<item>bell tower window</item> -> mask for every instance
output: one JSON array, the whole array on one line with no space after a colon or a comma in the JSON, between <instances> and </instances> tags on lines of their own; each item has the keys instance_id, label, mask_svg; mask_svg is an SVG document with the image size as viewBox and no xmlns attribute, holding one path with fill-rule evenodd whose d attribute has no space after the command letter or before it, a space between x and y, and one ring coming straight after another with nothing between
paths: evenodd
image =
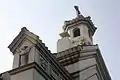
<instances>
[{"instance_id":1,"label":"bell tower window","mask_svg":"<svg viewBox=\"0 0 120 80\"><path fill-rule=\"evenodd\" d=\"M76 37L80 36L80 29L79 28L75 28L73 31L73 36Z\"/></svg>"}]
</instances>

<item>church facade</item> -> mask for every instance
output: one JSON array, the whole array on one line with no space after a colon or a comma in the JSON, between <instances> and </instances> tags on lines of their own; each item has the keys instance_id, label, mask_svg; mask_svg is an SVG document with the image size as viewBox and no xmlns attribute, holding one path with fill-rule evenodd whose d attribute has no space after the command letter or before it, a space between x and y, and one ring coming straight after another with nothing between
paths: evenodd
<instances>
[{"instance_id":1,"label":"church facade","mask_svg":"<svg viewBox=\"0 0 120 80\"><path fill-rule=\"evenodd\" d=\"M77 15L74 19L67 21L64 22L63 28L63 32L61 34L60 32L61 39L58 40L57 45L57 53L51 53L42 41L42 40L39 39L39 36L31 32L25 27L22 28L20 32L8 47L13 54L14 57L13 62L13 69L4 73L1 73L0 78L2 80L111 80L111 78L106 67L99 48L97 44L93 44L93 40L92 38L97 28L94 25L91 19L91 17L84 17L80 12L77 6L75 6L76 11Z\"/></svg>"}]
</instances>

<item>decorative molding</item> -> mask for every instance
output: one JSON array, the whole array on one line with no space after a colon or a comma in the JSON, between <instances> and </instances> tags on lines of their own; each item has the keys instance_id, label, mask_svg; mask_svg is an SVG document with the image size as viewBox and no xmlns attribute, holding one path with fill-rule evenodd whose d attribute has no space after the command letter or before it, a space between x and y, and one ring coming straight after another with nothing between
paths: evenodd
<instances>
[{"instance_id":1,"label":"decorative molding","mask_svg":"<svg viewBox=\"0 0 120 80\"><path fill-rule=\"evenodd\" d=\"M65 32L68 28L75 26L76 25L78 25L82 23L87 24L91 31L92 31L92 36L97 28L94 26L94 25L92 21L90 16L86 17L82 16L84 15L79 15L79 16L71 20L65 21L64 24L63 28Z\"/></svg>"},{"instance_id":2,"label":"decorative molding","mask_svg":"<svg viewBox=\"0 0 120 80\"><path fill-rule=\"evenodd\" d=\"M101 55L100 51L98 47L98 45L94 45L93 44L94 48L89 49L91 50L87 49L89 50L82 49L84 50L80 50L79 46L69 49L68 50L57 53L55 55L58 61L59 62L60 62L62 66L67 66L71 64L75 63L81 60L88 59L94 57L95 58L97 62L97 67L96 65L98 72L99 70L99 75L100 73L102 79L102 76L104 80L111 80L111 78L106 67L103 59ZM86 54L89 53L91 54ZM63 54L65 55L60 55Z\"/></svg>"}]
</instances>

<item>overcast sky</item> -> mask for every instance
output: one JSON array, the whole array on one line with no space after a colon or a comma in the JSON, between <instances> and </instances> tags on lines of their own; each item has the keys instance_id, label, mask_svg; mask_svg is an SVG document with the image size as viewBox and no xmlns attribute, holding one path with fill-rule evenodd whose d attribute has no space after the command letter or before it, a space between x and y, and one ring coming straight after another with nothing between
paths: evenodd
<instances>
[{"instance_id":1,"label":"overcast sky","mask_svg":"<svg viewBox=\"0 0 120 80\"><path fill-rule=\"evenodd\" d=\"M99 44L100 49L111 76L113 80L120 80L120 53L120 46L119 48L120 42L120 1L118 0L0 0L0 73L12 69L13 54L12 56L12 54L7 47L17 35L20 31L23 26L25 26L31 31L36 34L40 36L40 37L43 41L49 48L52 52L56 52L56 44L58 39L60 38L58 34L62 32L62 26L65 20L73 19L76 15L75 11L73 7L74 5L78 5L80 8L81 13L85 16L91 16L94 23L97 28L98 28L94 36L94 44Z\"/></svg>"}]
</instances>

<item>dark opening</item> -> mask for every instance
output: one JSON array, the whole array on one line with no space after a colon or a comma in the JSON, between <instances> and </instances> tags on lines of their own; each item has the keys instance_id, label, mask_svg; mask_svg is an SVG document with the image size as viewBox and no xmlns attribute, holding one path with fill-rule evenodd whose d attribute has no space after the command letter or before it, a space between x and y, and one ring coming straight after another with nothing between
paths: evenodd
<instances>
[{"instance_id":1,"label":"dark opening","mask_svg":"<svg viewBox=\"0 0 120 80\"><path fill-rule=\"evenodd\" d=\"M80 30L81 29L77 28L73 30L73 33L74 37L80 36Z\"/></svg>"}]
</instances>

